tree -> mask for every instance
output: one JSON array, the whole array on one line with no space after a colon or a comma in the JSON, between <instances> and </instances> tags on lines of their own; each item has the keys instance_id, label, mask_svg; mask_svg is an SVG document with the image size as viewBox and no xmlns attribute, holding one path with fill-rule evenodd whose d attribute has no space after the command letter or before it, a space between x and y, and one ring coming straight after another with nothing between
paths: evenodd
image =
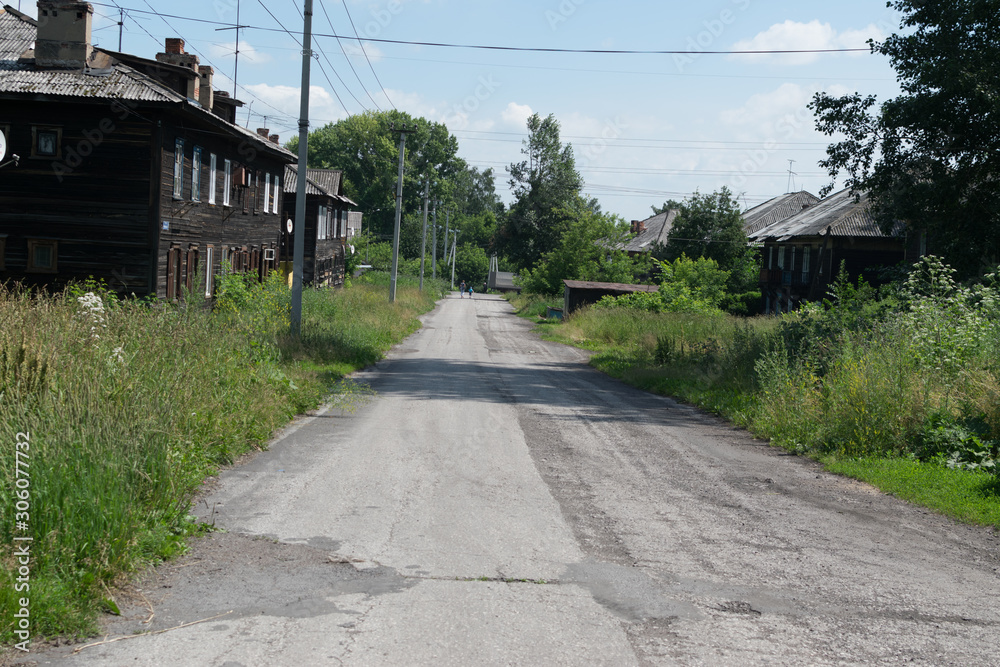
<instances>
[{"instance_id":1,"label":"tree","mask_svg":"<svg viewBox=\"0 0 1000 667\"><path fill-rule=\"evenodd\" d=\"M618 216L596 212L591 202L578 197L572 208L561 213L570 223L556 247L542 256L532 269L523 272L522 284L527 291L542 294L562 294L564 280L590 280L606 282L633 283L638 275L649 273L651 260L646 254L631 259L623 249L629 230L628 224Z\"/></svg>"},{"instance_id":2,"label":"tree","mask_svg":"<svg viewBox=\"0 0 1000 667\"><path fill-rule=\"evenodd\" d=\"M1000 67L1000 0L955 0L949 1L896 0L887 4L902 13L901 30L881 43L869 42L873 53L889 56L903 94L878 106L875 97L857 93L840 97L817 94L809 106L817 115L816 128L830 136L841 132L846 138L827 147L827 158L819 163L834 177L845 171L847 186L857 193L868 192L875 217L885 232L903 220L911 231L928 233L928 245L968 277L996 265L1000 253Z\"/></svg>"},{"instance_id":3,"label":"tree","mask_svg":"<svg viewBox=\"0 0 1000 667\"><path fill-rule=\"evenodd\" d=\"M670 210L679 209L682 203L672 199L668 199L670 200L666 200L662 206L651 206L652 211L654 216L665 212Z\"/></svg>"},{"instance_id":4,"label":"tree","mask_svg":"<svg viewBox=\"0 0 1000 667\"><path fill-rule=\"evenodd\" d=\"M551 113L545 120L535 113L526 121L530 137L523 142L522 153L528 158L508 167L509 181L515 200L497 235L495 247L521 269L530 268L544 254L553 250L572 221L571 214L583 184L582 178L576 170L572 147L569 143L563 147L559 135L559 123Z\"/></svg>"},{"instance_id":5,"label":"tree","mask_svg":"<svg viewBox=\"0 0 1000 667\"><path fill-rule=\"evenodd\" d=\"M394 110L377 112L369 111L319 128L309 135L308 163L311 168L340 169L343 173L345 194L356 202L371 223L369 228L383 236L391 233L394 220L396 184L398 173L398 134L390 130L390 124L416 126L417 130L407 138L404 171L404 213L421 211L425 177L437 184L430 194L434 198L447 199L454 188L450 180L468 170L468 165L457 156L458 143L444 125ZM288 148L297 152L298 137L289 141Z\"/></svg>"},{"instance_id":6,"label":"tree","mask_svg":"<svg viewBox=\"0 0 1000 667\"><path fill-rule=\"evenodd\" d=\"M668 234L666 245L654 248L654 257L672 262L685 255L693 259L704 258L713 260L721 270L727 273L728 301L723 305L732 312L746 312L752 302L759 300L760 294L757 289L759 272L757 252L749 246L743 227L742 213L738 203L728 188L724 187L719 191L705 196L697 192L676 207L679 211Z\"/></svg>"}]
</instances>

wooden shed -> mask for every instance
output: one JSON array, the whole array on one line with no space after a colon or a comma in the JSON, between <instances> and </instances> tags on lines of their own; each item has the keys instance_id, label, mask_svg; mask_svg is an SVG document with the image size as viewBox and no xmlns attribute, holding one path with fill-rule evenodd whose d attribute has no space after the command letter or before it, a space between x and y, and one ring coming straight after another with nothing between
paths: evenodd
<instances>
[{"instance_id":1,"label":"wooden shed","mask_svg":"<svg viewBox=\"0 0 1000 667\"><path fill-rule=\"evenodd\" d=\"M581 307L595 303L605 296L618 296L638 292L658 292L658 285L638 285L570 280L564 280L564 303L563 310L567 315Z\"/></svg>"}]
</instances>

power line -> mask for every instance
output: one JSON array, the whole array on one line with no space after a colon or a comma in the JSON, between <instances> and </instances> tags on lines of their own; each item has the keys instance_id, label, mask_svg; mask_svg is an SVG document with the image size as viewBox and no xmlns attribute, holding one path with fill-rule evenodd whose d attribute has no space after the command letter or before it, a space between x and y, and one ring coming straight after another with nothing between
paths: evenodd
<instances>
[{"instance_id":1,"label":"power line","mask_svg":"<svg viewBox=\"0 0 1000 667\"><path fill-rule=\"evenodd\" d=\"M397 110L388 95L373 66L358 32L346 2L346 0L342 0L345 12L347 15L353 30L358 39L359 45L375 79L378 84L383 95L392 107Z\"/></svg>"},{"instance_id":2,"label":"power line","mask_svg":"<svg viewBox=\"0 0 1000 667\"><path fill-rule=\"evenodd\" d=\"M355 69L339 37L337 39L338 44L348 64L365 93L379 111L383 111L381 108L371 95ZM332 30L335 31L333 24L322 0L317 0Z\"/></svg>"}]
</instances>

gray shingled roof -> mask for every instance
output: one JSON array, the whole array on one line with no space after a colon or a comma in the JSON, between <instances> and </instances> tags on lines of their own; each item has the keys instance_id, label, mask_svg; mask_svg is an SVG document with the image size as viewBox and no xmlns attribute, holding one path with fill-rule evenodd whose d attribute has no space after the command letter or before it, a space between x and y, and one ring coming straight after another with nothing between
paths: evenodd
<instances>
[{"instance_id":1,"label":"gray shingled roof","mask_svg":"<svg viewBox=\"0 0 1000 667\"><path fill-rule=\"evenodd\" d=\"M0 94L31 94L55 97L89 98L101 100L122 100L140 102L175 103L194 115L201 115L215 123L223 122L231 130L288 157L295 157L290 151L238 125L227 123L191 100L116 59L113 54L95 48L91 67L81 70L37 69L33 61L34 54L30 50L37 33L37 21L7 5L0 9Z\"/></svg>"},{"instance_id":2,"label":"gray shingled roof","mask_svg":"<svg viewBox=\"0 0 1000 667\"><path fill-rule=\"evenodd\" d=\"M672 225L679 211L675 208L646 219L643 223L645 230L632 239L625 247L625 252L651 252L655 244L665 244Z\"/></svg>"},{"instance_id":3,"label":"gray shingled roof","mask_svg":"<svg viewBox=\"0 0 1000 667\"><path fill-rule=\"evenodd\" d=\"M749 236L768 226L786 219L819 202L819 198L806 191L784 194L747 210L743 214L744 232Z\"/></svg>"},{"instance_id":4,"label":"gray shingled roof","mask_svg":"<svg viewBox=\"0 0 1000 667\"><path fill-rule=\"evenodd\" d=\"M781 242L798 237L821 236L828 235L838 237L869 237L873 238L886 237L874 220L870 213L867 195L861 195L860 201L855 201L855 197L848 188L826 198L794 215L763 228L749 235L751 241L775 240ZM905 225L898 223L890 236L895 237L904 235Z\"/></svg>"},{"instance_id":5,"label":"gray shingled roof","mask_svg":"<svg viewBox=\"0 0 1000 667\"><path fill-rule=\"evenodd\" d=\"M355 202L340 194L342 171L328 169L308 168L306 174L306 195L328 196L342 203L352 206L358 206ZM297 190L297 165L286 165L284 185L284 193L295 194Z\"/></svg>"}]
</instances>

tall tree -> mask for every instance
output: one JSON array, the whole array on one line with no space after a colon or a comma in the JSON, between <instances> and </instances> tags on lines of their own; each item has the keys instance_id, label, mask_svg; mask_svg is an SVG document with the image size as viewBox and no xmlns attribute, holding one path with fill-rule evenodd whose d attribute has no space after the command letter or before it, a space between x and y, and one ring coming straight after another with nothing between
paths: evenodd
<instances>
[{"instance_id":1,"label":"tall tree","mask_svg":"<svg viewBox=\"0 0 1000 667\"><path fill-rule=\"evenodd\" d=\"M394 217L399 135L390 129L390 124L416 126L418 130L407 138L404 177L404 213L422 210L423 182L426 177L437 185L431 196L441 198L449 196L452 189L451 179L467 170L467 164L457 156L458 142L445 125L393 110L354 115L316 130L309 137L308 163L311 168L342 169L344 176L344 188L347 196L357 202L374 229L384 235L391 232ZM291 150L297 150L297 137L288 143Z\"/></svg>"},{"instance_id":2,"label":"tall tree","mask_svg":"<svg viewBox=\"0 0 1000 667\"><path fill-rule=\"evenodd\" d=\"M559 124L552 114L543 119L535 113L527 121L529 136L523 143L522 152L526 159L508 166L509 182L515 199L497 235L496 248L518 267L529 268L545 253L554 249L572 221L572 209L584 183L576 169L572 146L560 143Z\"/></svg>"},{"instance_id":3,"label":"tall tree","mask_svg":"<svg viewBox=\"0 0 1000 667\"><path fill-rule=\"evenodd\" d=\"M847 185L857 192L869 192L877 220L887 232L896 221L905 221L914 232L927 232L929 245L968 277L996 264L1000 255L1000 31L1000 0L896 0L887 4L902 13L901 30L881 43L870 41L872 52L888 56L903 91L901 95L878 105L875 97L857 93L840 97L817 94L809 106L817 114L817 129L829 135L841 133L847 137L828 147L826 160L819 162L834 177L845 171Z\"/></svg>"},{"instance_id":4,"label":"tall tree","mask_svg":"<svg viewBox=\"0 0 1000 667\"><path fill-rule=\"evenodd\" d=\"M672 202L679 211L668 234L666 245L654 248L654 257L672 262L685 255L692 259L703 258L714 260L720 270L728 272L728 287L729 299L725 307L734 312L745 312L760 296L757 286L759 271L757 254L749 245L743 226L743 221L740 206L727 187L723 187L720 191L705 195L697 193L680 203Z\"/></svg>"}]
</instances>

